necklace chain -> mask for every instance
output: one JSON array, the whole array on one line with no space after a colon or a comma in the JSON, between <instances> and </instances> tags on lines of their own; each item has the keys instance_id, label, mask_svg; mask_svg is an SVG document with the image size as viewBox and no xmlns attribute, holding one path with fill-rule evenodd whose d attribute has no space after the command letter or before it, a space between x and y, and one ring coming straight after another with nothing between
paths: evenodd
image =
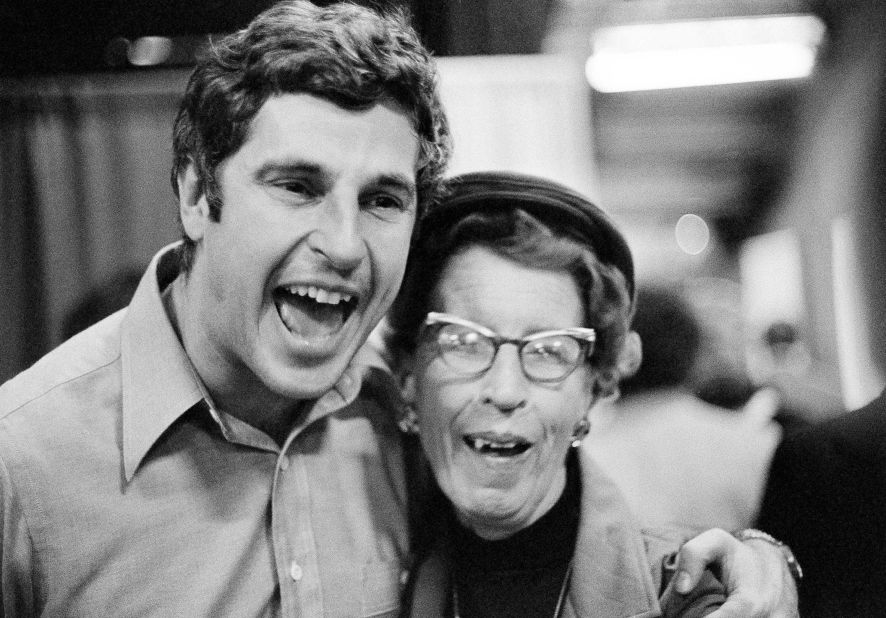
<instances>
[{"instance_id":1,"label":"necklace chain","mask_svg":"<svg viewBox=\"0 0 886 618\"><path fill-rule=\"evenodd\" d=\"M573 565L571 559L568 565L562 582L553 616L553 618L557 618L560 616L565 598L568 584L572 570ZM452 594L453 612L454 618L461 618L459 607L458 599L457 584L453 578L453 590Z\"/></svg>"}]
</instances>

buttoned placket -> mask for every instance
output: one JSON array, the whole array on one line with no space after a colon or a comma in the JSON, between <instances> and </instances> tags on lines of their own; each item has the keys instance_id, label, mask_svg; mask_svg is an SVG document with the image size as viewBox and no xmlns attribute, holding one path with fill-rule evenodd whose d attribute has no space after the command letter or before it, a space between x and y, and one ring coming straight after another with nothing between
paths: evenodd
<instances>
[{"instance_id":1,"label":"buttoned placket","mask_svg":"<svg viewBox=\"0 0 886 618\"><path fill-rule=\"evenodd\" d=\"M287 438L280 451L275 470L271 503L271 525L276 566L280 590L282 615L287 616L321 616L325 614L321 577L314 526L310 511L311 499L308 473L303 458L298 456L297 438L316 420L347 404L346 400L336 391L332 391L315 404L304 425L295 428ZM340 383L344 388L354 388L358 383L347 371L342 377Z\"/></svg>"},{"instance_id":2,"label":"buttoned placket","mask_svg":"<svg viewBox=\"0 0 886 618\"><path fill-rule=\"evenodd\" d=\"M311 513L311 492L305 458L299 456L298 437L315 422L345 406L356 397L361 380L349 370L342 377L338 386L315 403L301 425L292 431L281 448L267 435L237 419L229 417L215 408L205 390L204 395L208 410L228 441L277 454L273 475L270 518L271 542L277 579L280 590L280 613L284 616L321 616L326 615L314 523Z\"/></svg>"},{"instance_id":3,"label":"buttoned placket","mask_svg":"<svg viewBox=\"0 0 886 618\"><path fill-rule=\"evenodd\" d=\"M275 471L271 504L271 514L272 538L281 597L281 607L283 616L320 616L324 614L319 567L317 559L315 538L309 509L310 501L309 485L305 468L300 459L292 454L293 444L300 430L296 430L289 436L280 453Z\"/></svg>"},{"instance_id":4,"label":"buttoned placket","mask_svg":"<svg viewBox=\"0 0 886 618\"><path fill-rule=\"evenodd\" d=\"M309 487L306 470L300 459L293 454L294 444L307 425L294 429L288 437L282 448L278 449L272 440L264 434L217 411L207 394L205 398L209 412L228 441L277 453L272 486L270 522L272 533L271 541L280 593L282 616L320 616L324 614L319 570L309 507L310 502ZM232 423L237 425L237 429L232 428Z\"/></svg>"}]
</instances>

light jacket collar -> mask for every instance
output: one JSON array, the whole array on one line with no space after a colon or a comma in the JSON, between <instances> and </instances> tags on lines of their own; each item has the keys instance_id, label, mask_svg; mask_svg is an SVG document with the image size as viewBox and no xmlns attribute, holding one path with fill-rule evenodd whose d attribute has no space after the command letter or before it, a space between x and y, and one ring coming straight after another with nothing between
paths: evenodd
<instances>
[{"instance_id":1,"label":"light jacket collar","mask_svg":"<svg viewBox=\"0 0 886 618\"><path fill-rule=\"evenodd\" d=\"M581 512L579 530L573 568L572 581L581 583L570 587L567 606L564 612L565 616L629 616L634 617L659 616L661 611L639 527L621 492L583 448L579 448L579 455L582 483Z\"/></svg>"}]
</instances>

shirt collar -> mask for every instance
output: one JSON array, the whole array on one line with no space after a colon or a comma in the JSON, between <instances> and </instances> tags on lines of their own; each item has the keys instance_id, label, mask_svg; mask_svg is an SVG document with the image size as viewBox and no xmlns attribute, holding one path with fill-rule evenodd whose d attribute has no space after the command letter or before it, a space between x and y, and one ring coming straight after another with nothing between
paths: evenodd
<instances>
[{"instance_id":1,"label":"shirt collar","mask_svg":"<svg viewBox=\"0 0 886 618\"><path fill-rule=\"evenodd\" d=\"M166 247L155 255L137 288L124 319L121 336L123 425L122 430L125 481L130 481L145 455L162 433L185 412L203 400L200 388L194 378L190 362L165 311L161 295L162 291L178 274L176 243Z\"/></svg>"},{"instance_id":2,"label":"shirt collar","mask_svg":"<svg viewBox=\"0 0 886 618\"><path fill-rule=\"evenodd\" d=\"M212 410L212 405L166 313L161 293L179 274L177 251L180 241L167 246L154 256L139 284L124 319L121 337L122 377L122 429L124 473L127 483L131 480L144 457L159 438L174 422L195 405L205 405L227 439L233 441L231 433L231 418ZM305 427L353 402L360 392L364 378L376 363L370 351L361 349L334 387L311 405L305 418L289 437L289 442Z\"/></svg>"}]
</instances>

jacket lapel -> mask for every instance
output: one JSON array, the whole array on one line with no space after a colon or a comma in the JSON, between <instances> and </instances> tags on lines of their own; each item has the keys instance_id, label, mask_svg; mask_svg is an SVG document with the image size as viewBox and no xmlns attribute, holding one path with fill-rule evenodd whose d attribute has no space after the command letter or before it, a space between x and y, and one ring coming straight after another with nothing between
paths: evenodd
<instances>
[{"instance_id":1,"label":"jacket lapel","mask_svg":"<svg viewBox=\"0 0 886 618\"><path fill-rule=\"evenodd\" d=\"M579 448L579 455L582 483L582 492L580 524L566 611L565 615L619 617L659 616L661 612L639 527L620 491L595 463L584 448Z\"/></svg>"}]
</instances>

